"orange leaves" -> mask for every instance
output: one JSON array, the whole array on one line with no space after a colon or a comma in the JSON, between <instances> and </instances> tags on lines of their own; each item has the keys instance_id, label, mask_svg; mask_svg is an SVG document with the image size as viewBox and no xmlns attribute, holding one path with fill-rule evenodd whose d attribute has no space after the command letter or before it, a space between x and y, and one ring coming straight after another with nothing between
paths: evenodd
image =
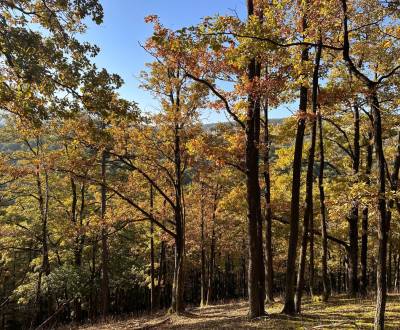
<instances>
[{"instance_id":1,"label":"orange leaves","mask_svg":"<svg viewBox=\"0 0 400 330\"><path fill-rule=\"evenodd\" d=\"M297 119L297 121L302 120L304 120L312 122L316 120L317 115L313 113L308 112L304 112L299 110L299 111L296 112L295 116Z\"/></svg>"},{"instance_id":2,"label":"orange leaves","mask_svg":"<svg viewBox=\"0 0 400 330\"><path fill-rule=\"evenodd\" d=\"M158 21L158 15L149 15L144 18L145 23L157 23Z\"/></svg>"}]
</instances>

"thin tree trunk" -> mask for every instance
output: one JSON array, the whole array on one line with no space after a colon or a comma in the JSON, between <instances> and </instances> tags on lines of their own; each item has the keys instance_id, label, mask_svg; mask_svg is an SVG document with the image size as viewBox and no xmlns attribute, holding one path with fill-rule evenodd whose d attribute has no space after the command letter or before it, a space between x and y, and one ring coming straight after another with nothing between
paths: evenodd
<instances>
[{"instance_id":1,"label":"thin tree trunk","mask_svg":"<svg viewBox=\"0 0 400 330\"><path fill-rule=\"evenodd\" d=\"M90 290L90 297L89 312L90 318L94 319L96 317L97 311L97 306L96 300L97 302L97 296L95 287L96 271L96 260L97 246L97 242L95 239L93 242L92 248L91 263Z\"/></svg>"},{"instance_id":2,"label":"thin tree trunk","mask_svg":"<svg viewBox=\"0 0 400 330\"><path fill-rule=\"evenodd\" d=\"M204 202L204 196L205 192L204 189L204 185L205 184L201 183L201 194L200 203L201 203L200 207L201 233L201 277L200 281L201 287L200 293L201 297L200 305L201 307L205 305L206 301L206 267L205 262L206 264L205 251L205 240L204 233L205 229Z\"/></svg>"},{"instance_id":3,"label":"thin tree trunk","mask_svg":"<svg viewBox=\"0 0 400 330\"><path fill-rule=\"evenodd\" d=\"M109 278L109 261L108 240L108 236L106 224L106 206L107 200L106 181L106 162L107 156L106 151L103 151L101 161L101 177L102 181L101 190L101 216L102 224L101 237L102 251L101 258L102 256L101 273L101 299L102 297L101 306L101 314L103 318L106 318L109 312L110 297Z\"/></svg>"},{"instance_id":4,"label":"thin tree trunk","mask_svg":"<svg viewBox=\"0 0 400 330\"><path fill-rule=\"evenodd\" d=\"M389 245L388 262L388 271L387 282L388 282L387 286L388 288L388 292L390 292L392 287L392 241L389 232Z\"/></svg>"},{"instance_id":5,"label":"thin tree trunk","mask_svg":"<svg viewBox=\"0 0 400 330\"><path fill-rule=\"evenodd\" d=\"M218 187L217 185L216 191L214 195L213 209L212 216L212 220L211 227L212 225L211 243L210 248L209 265L208 276L207 293L207 297L206 304L208 305L213 301L214 297L214 286L213 288L214 280L215 259L216 243L215 225L216 217L217 202L218 194Z\"/></svg>"},{"instance_id":6,"label":"thin tree trunk","mask_svg":"<svg viewBox=\"0 0 400 330\"><path fill-rule=\"evenodd\" d=\"M385 164L382 137L381 116L380 107L376 90L375 91L376 86L372 86L370 89L372 112L374 121L374 135L375 149L378 163L377 170L378 183L379 187L378 208L379 219L378 226L378 237L379 241L377 271L377 285L376 308L374 327L377 330L384 330L384 318L387 294L387 267L386 269L387 248L389 224L386 215L386 206L385 195L386 187Z\"/></svg>"},{"instance_id":7,"label":"thin tree trunk","mask_svg":"<svg viewBox=\"0 0 400 330\"><path fill-rule=\"evenodd\" d=\"M154 265L155 261L154 254L154 225L152 220L150 220L150 307L151 313L153 313L155 308L155 269ZM153 208L154 200L153 191L153 187L154 186L150 185L150 206L151 214L153 214Z\"/></svg>"},{"instance_id":8,"label":"thin tree trunk","mask_svg":"<svg viewBox=\"0 0 400 330\"><path fill-rule=\"evenodd\" d=\"M349 296L355 297L358 291L358 235L359 203L358 199L353 199L352 204L351 213L348 219L349 223L349 240L350 244L349 253L349 285ZM360 146L359 142L360 132L360 121L358 105L356 103L354 106L354 131L353 154L353 165L352 163L353 170L353 174L358 183L357 175L358 176L360 160Z\"/></svg>"},{"instance_id":9,"label":"thin tree trunk","mask_svg":"<svg viewBox=\"0 0 400 330\"><path fill-rule=\"evenodd\" d=\"M367 264L368 242L368 217L369 209L367 204L363 209L362 214L362 231L361 254L361 291L363 295L367 294L368 279L367 278ZM365 172L367 179L367 184L370 185L370 179L369 179L371 172L373 158L373 151L372 138L373 140L372 132L368 132L368 140L366 162L366 168Z\"/></svg>"},{"instance_id":10,"label":"thin tree trunk","mask_svg":"<svg viewBox=\"0 0 400 330\"><path fill-rule=\"evenodd\" d=\"M304 284L304 277L306 258L307 245L309 238L310 227L309 229L310 220L313 216L313 175L315 154L316 136L316 125L317 123L316 118L313 119L311 131L311 143L308 154L308 158L306 182L306 195L304 216L303 235L300 256L299 269L297 275L297 283L295 299L295 312L300 314L301 308L301 302ZM313 74L312 97L312 107L313 115L316 116L317 111L319 70L322 48L320 42L315 57L315 61Z\"/></svg>"},{"instance_id":11,"label":"thin tree trunk","mask_svg":"<svg viewBox=\"0 0 400 330\"><path fill-rule=\"evenodd\" d=\"M365 206L362 211L362 226L361 249L361 283L360 288L363 295L367 295L367 263L368 241L368 213L369 211L368 206Z\"/></svg>"},{"instance_id":12,"label":"thin tree trunk","mask_svg":"<svg viewBox=\"0 0 400 330\"><path fill-rule=\"evenodd\" d=\"M398 252L397 255L397 263L395 263L395 276L394 289L397 294L400 290L400 255Z\"/></svg>"},{"instance_id":13,"label":"thin tree trunk","mask_svg":"<svg viewBox=\"0 0 400 330\"><path fill-rule=\"evenodd\" d=\"M295 282L296 274L294 270L296 265L296 255L298 242L299 220L299 203L300 199L301 169L303 145L307 107L307 100L308 88L303 85L300 88L299 120L298 118L293 163L291 203L290 230L288 248L288 252L286 269L285 288L285 296L284 307L282 312L286 314L294 314L296 310L294 301L295 291ZM304 47L301 54L301 62L304 64L309 59L308 48ZM306 18L304 14L303 21L303 31L305 31L307 27Z\"/></svg>"},{"instance_id":14,"label":"thin tree trunk","mask_svg":"<svg viewBox=\"0 0 400 330\"><path fill-rule=\"evenodd\" d=\"M79 225L78 233L75 238L74 255L74 263L77 270L80 271L81 266L82 252L83 248L81 243L82 231L81 233L82 225L82 216L80 216L80 221L78 224L78 197L76 184L74 179L71 175L70 180L72 197L71 206L71 219L72 225L76 227ZM80 298L76 297L73 301L74 311L74 320L78 322L82 322L82 311ZM83 211L84 206L84 187L83 192L81 188L81 203L80 210L79 214L81 215ZM85 186L82 184L83 187Z\"/></svg>"},{"instance_id":15,"label":"thin tree trunk","mask_svg":"<svg viewBox=\"0 0 400 330\"><path fill-rule=\"evenodd\" d=\"M310 216L310 222L309 226L310 232L309 236L310 244L310 250L309 271L309 280L310 296L313 297L314 293L315 270L315 264L314 243L314 221L313 210Z\"/></svg>"},{"instance_id":16,"label":"thin tree trunk","mask_svg":"<svg viewBox=\"0 0 400 330\"><path fill-rule=\"evenodd\" d=\"M263 161L264 163L264 169L263 173L265 186L265 220L266 224L265 237L265 257L266 261L265 265L266 279L266 302L269 303L274 301L273 294L273 264L272 241L272 219L271 196L270 168L269 161L269 153L270 149L268 112L268 95L265 100L264 111L264 142L265 148ZM266 75L268 69L266 66Z\"/></svg>"},{"instance_id":17,"label":"thin tree trunk","mask_svg":"<svg viewBox=\"0 0 400 330\"><path fill-rule=\"evenodd\" d=\"M318 181L320 204L321 226L322 254L322 278L323 290L322 299L325 303L328 299L330 294L330 288L328 282L328 270L327 263L328 253L327 230L326 208L325 204L324 177L324 165L325 161L324 154L323 131L322 121L322 117L321 113L318 113L319 139L320 161L320 165ZM339 278L338 282L339 292L340 290L341 283Z\"/></svg>"},{"instance_id":18,"label":"thin tree trunk","mask_svg":"<svg viewBox=\"0 0 400 330\"><path fill-rule=\"evenodd\" d=\"M351 297L355 297L358 291L358 281L357 277L358 271L358 201L353 200L353 204L350 217L348 218L349 224L349 239L350 243L349 254L349 282L348 293Z\"/></svg>"},{"instance_id":19,"label":"thin tree trunk","mask_svg":"<svg viewBox=\"0 0 400 330\"><path fill-rule=\"evenodd\" d=\"M39 308L38 312L36 316L36 323L40 324L49 312L50 306L49 298L47 299L43 299L41 289L42 291L42 281L43 275L49 276L50 272L50 266L48 250L48 228L47 224L48 218L49 196L48 177L47 171L48 170L44 169L45 185L43 193L43 184L41 176L41 165L37 165L36 170L36 178L38 202L41 224L42 255L42 261L41 268L39 272L36 293L36 303ZM40 149L40 142L37 138L37 148Z\"/></svg>"},{"instance_id":20,"label":"thin tree trunk","mask_svg":"<svg viewBox=\"0 0 400 330\"><path fill-rule=\"evenodd\" d=\"M163 276L163 271L165 267L165 255L166 251L165 246L165 241L161 240L160 244L159 261L159 265L157 283L157 302L156 304L158 307L163 306L161 302L162 291L165 286L165 279Z\"/></svg>"},{"instance_id":21,"label":"thin tree trunk","mask_svg":"<svg viewBox=\"0 0 400 330\"><path fill-rule=\"evenodd\" d=\"M172 292L172 311L180 314L185 311L184 292L184 281L185 279L184 274L185 244L185 237L184 218L182 202L183 201L182 184L181 144L180 135L180 127L179 123L175 123L174 134L174 151L175 181L175 199L176 203L174 212L175 222L175 257L174 278ZM176 97L176 111L180 112L180 93L178 89Z\"/></svg>"}]
</instances>

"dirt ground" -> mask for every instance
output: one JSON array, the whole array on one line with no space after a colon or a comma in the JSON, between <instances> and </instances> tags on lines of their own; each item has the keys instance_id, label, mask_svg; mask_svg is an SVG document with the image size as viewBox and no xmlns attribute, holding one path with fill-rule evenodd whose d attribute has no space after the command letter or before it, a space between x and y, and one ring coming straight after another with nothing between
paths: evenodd
<instances>
[{"instance_id":1,"label":"dirt ground","mask_svg":"<svg viewBox=\"0 0 400 330\"><path fill-rule=\"evenodd\" d=\"M375 307L373 299L350 299L345 296L334 296L326 303L305 299L301 315L294 317L289 317L280 313L283 304L279 301L267 306L268 317L251 321L247 320L247 302L241 301L227 304L215 305L202 308L191 308L185 316L167 315L161 313L151 316L147 315L139 318L133 318L122 321L111 321L105 324L101 324L82 326L79 329L93 330L152 329L277 329L281 330L290 329L368 329L372 328ZM400 295L390 295L387 303L385 329L400 329ZM72 327L68 329L78 329Z\"/></svg>"}]
</instances>

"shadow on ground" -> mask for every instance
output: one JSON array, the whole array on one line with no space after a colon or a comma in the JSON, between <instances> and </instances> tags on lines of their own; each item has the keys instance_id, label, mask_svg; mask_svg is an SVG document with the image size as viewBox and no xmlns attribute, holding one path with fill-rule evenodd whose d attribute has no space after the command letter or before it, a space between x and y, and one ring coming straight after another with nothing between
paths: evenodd
<instances>
[{"instance_id":1,"label":"shadow on ground","mask_svg":"<svg viewBox=\"0 0 400 330\"><path fill-rule=\"evenodd\" d=\"M279 301L267 306L268 316L260 319L249 321L247 317L248 308L246 302L242 301L228 304L208 306L203 308L193 308L182 316L170 315L161 315L139 319L131 319L126 321L106 324L85 328L90 330L99 329L112 329L116 330L125 329L248 329L270 329L274 330L307 329L368 329L372 328L375 310L375 303L373 299L350 299L343 295L333 296L327 303L317 302L312 302L308 299L304 299L302 314L295 316L288 316L280 313L283 306ZM385 329L400 329L400 295L391 294L388 298Z\"/></svg>"}]
</instances>

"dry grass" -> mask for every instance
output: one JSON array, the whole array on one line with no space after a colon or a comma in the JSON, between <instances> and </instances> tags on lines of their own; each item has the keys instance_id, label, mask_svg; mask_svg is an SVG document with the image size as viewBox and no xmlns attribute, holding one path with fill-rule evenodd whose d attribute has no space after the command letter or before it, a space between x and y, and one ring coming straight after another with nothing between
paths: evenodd
<instances>
[{"instance_id":1,"label":"dry grass","mask_svg":"<svg viewBox=\"0 0 400 330\"><path fill-rule=\"evenodd\" d=\"M277 302L267 307L268 317L251 321L247 320L247 302L241 301L229 304L208 306L204 308L191 308L186 315L182 316L160 314L104 324L99 324L92 326L84 326L80 328L88 330L131 329L277 329L281 330L292 329L371 329L374 316L374 301L370 299L350 299L345 296L334 296L327 303L317 302L312 302L308 299L304 300L302 315L291 317L280 314L282 307L281 302ZM388 301L386 312L386 324L385 329L400 329L400 295L390 295Z\"/></svg>"}]
</instances>

